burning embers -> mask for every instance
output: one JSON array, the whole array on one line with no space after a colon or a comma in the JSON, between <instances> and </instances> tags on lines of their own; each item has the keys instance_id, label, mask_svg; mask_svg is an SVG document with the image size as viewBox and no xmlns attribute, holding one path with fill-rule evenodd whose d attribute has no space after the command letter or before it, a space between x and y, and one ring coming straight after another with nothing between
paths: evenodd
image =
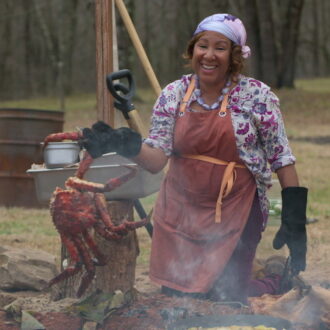
<instances>
[{"instance_id":1,"label":"burning embers","mask_svg":"<svg viewBox=\"0 0 330 330\"><path fill-rule=\"evenodd\" d=\"M94 159L86 152L74 177L70 177L66 180L65 185L66 189L56 188L50 203L50 210L54 224L60 235L62 243L67 249L70 256L70 264L64 271L50 281L49 286L59 282L80 272L84 265L86 272L82 278L77 294L78 298L82 295L90 284L95 275L95 266L104 266L106 263L106 258L99 250L90 231L92 228L100 235L108 240L116 240L120 239L130 231L143 226L148 222L147 218L136 222L125 221L119 225L114 225L108 212L104 193L115 189L132 178L136 175L136 170L132 167L124 166L129 170L127 174L111 179L104 184L95 183L84 180L83 177ZM70 133L60 133L48 136L45 140L45 146L49 142L67 139L77 140L81 138L80 134Z\"/></svg>"}]
</instances>

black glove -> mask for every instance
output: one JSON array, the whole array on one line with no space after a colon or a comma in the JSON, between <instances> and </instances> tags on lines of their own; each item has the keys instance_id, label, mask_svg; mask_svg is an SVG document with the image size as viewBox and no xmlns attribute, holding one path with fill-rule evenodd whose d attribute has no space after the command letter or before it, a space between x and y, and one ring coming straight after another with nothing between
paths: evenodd
<instances>
[{"instance_id":1,"label":"black glove","mask_svg":"<svg viewBox=\"0 0 330 330\"><path fill-rule=\"evenodd\" d=\"M307 238L306 231L306 222L307 188L301 187L288 187L282 190L282 216L281 218L282 222L279 231L277 232L273 241L273 245L274 249L281 249L285 243L288 247L290 252L292 272L296 276L300 271L304 271L306 267Z\"/></svg>"},{"instance_id":2,"label":"black glove","mask_svg":"<svg viewBox=\"0 0 330 330\"><path fill-rule=\"evenodd\" d=\"M85 127L82 132L83 138L80 143L88 152L93 158L99 157L103 154L111 152L115 152L123 156L128 158L136 156L140 151L142 143L142 139L140 134L126 127L122 127L117 129L114 129L102 121L98 121L93 125L91 129Z\"/></svg>"}]
</instances>

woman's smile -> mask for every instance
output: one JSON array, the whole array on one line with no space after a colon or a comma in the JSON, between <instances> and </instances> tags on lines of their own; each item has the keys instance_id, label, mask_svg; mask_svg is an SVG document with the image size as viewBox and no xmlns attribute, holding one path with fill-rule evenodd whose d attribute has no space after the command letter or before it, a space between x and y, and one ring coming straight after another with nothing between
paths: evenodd
<instances>
[{"instance_id":1,"label":"woman's smile","mask_svg":"<svg viewBox=\"0 0 330 330\"><path fill-rule=\"evenodd\" d=\"M217 66L213 65L214 66L211 65L201 64L202 68L205 70L211 71L217 68Z\"/></svg>"}]
</instances>

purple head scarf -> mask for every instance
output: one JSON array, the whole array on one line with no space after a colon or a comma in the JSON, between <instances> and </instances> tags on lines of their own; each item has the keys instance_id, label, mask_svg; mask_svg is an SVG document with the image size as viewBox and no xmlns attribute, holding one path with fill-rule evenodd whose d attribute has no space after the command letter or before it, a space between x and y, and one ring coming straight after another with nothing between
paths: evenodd
<instances>
[{"instance_id":1,"label":"purple head scarf","mask_svg":"<svg viewBox=\"0 0 330 330\"><path fill-rule=\"evenodd\" d=\"M247 36L245 28L241 20L238 18L229 14L215 14L205 18L205 19L200 22L194 34L195 35L198 33L205 31L212 31L217 32L222 34L232 41L236 44L242 46L242 50L243 58L248 58L251 53L250 47L245 44Z\"/></svg>"}]
</instances>

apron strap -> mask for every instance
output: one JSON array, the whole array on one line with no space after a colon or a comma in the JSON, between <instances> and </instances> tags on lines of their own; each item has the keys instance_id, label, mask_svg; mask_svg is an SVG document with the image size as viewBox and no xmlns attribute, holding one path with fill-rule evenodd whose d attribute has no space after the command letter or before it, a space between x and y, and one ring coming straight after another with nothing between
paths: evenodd
<instances>
[{"instance_id":1,"label":"apron strap","mask_svg":"<svg viewBox=\"0 0 330 330\"><path fill-rule=\"evenodd\" d=\"M181 117L183 115L185 111L189 100L195 88L195 79L193 76L189 85L185 95L180 105L180 113Z\"/></svg>"},{"instance_id":2,"label":"apron strap","mask_svg":"<svg viewBox=\"0 0 330 330\"><path fill-rule=\"evenodd\" d=\"M229 94L227 94L229 93L225 94L223 101L222 101L219 113L219 116L222 117L226 116L227 111L227 107L228 99Z\"/></svg>"},{"instance_id":3,"label":"apron strap","mask_svg":"<svg viewBox=\"0 0 330 330\"><path fill-rule=\"evenodd\" d=\"M226 166L220 185L220 189L216 205L215 220L216 224L221 222L221 213L222 199L226 197L231 191L233 187L234 183L236 179L236 173L235 168L246 168L244 165L236 164L236 162L229 162L225 161L212 157L204 155L192 154L184 154L180 157L191 159L199 160L218 165L222 165Z\"/></svg>"}]
</instances>

